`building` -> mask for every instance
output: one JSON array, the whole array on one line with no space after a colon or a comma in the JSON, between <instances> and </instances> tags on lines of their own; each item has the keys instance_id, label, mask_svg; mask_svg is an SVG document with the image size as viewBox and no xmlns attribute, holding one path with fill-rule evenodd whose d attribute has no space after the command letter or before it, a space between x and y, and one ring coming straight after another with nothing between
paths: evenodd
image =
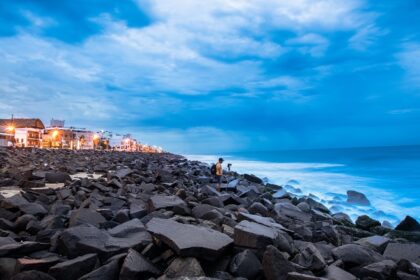
<instances>
[{"instance_id":1,"label":"building","mask_svg":"<svg viewBox=\"0 0 420 280\"><path fill-rule=\"evenodd\" d=\"M0 126L0 147L5 146L10 146L14 141L14 133L11 131L10 131L8 127L4 127Z\"/></svg>"},{"instance_id":2,"label":"building","mask_svg":"<svg viewBox=\"0 0 420 280\"><path fill-rule=\"evenodd\" d=\"M14 139L15 145L18 147L41 147L43 131L45 127L42 121L36 118L32 119L16 118L10 119L0 119L0 126L5 131L12 135ZM10 137L10 135L6 137Z\"/></svg>"},{"instance_id":3,"label":"building","mask_svg":"<svg viewBox=\"0 0 420 280\"><path fill-rule=\"evenodd\" d=\"M43 136L42 147L47 148L53 148L76 149L94 149L97 144L98 136L95 132L82 128L68 127L64 127L65 121L57 120L52 119L49 127L45 128Z\"/></svg>"},{"instance_id":4,"label":"building","mask_svg":"<svg viewBox=\"0 0 420 280\"><path fill-rule=\"evenodd\" d=\"M87 130L82 128L68 127L47 127L44 131L43 139L43 143L42 147L47 148L52 148L75 149L95 149L95 142L97 135L92 131Z\"/></svg>"}]
</instances>

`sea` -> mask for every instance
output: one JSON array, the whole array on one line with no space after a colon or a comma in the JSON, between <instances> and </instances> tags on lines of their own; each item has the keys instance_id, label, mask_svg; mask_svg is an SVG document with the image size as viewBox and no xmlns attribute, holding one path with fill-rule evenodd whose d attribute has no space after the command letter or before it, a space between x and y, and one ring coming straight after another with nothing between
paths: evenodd
<instances>
[{"instance_id":1,"label":"sea","mask_svg":"<svg viewBox=\"0 0 420 280\"><path fill-rule=\"evenodd\" d=\"M296 196L309 195L318 201L326 205L333 213L342 212L348 214L354 221L359 216L365 214L382 222L386 220L395 226L407 215L411 216L420 221L420 145L409 146L370 147L354 148L295 150L267 151L231 153L223 155L185 155L188 159L201 161L210 164L215 163L219 157L223 157L225 169L228 163L232 163L232 170L241 173L254 174L267 182L284 186L291 193ZM347 203L347 190L354 190L365 194L371 203L371 206L360 206Z\"/></svg>"}]
</instances>

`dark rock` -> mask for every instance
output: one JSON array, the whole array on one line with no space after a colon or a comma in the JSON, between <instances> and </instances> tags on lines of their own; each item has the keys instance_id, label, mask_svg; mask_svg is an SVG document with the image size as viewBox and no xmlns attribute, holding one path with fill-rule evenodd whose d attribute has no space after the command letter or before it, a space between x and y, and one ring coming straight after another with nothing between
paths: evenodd
<instances>
[{"instance_id":1,"label":"dark rock","mask_svg":"<svg viewBox=\"0 0 420 280\"><path fill-rule=\"evenodd\" d=\"M98 259L96 254L89 254L82 256L60 263L50 268L48 272L50 275L57 279L68 280L77 280L82 276L92 271L97 265Z\"/></svg>"},{"instance_id":2,"label":"dark rock","mask_svg":"<svg viewBox=\"0 0 420 280\"><path fill-rule=\"evenodd\" d=\"M348 203L361 205L368 206L370 205L370 202L364 194L356 191L350 190L348 191L347 192L347 201Z\"/></svg>"},{"instance_id":3,"label":"dark rock","mask_svg":"<svg viewBox=\"0 0 420 280\"><path fill-rule=\"evenodd\" d=\"M30 271L25 271L17 274L10 279L12 280L56 280L56 279L45 273L40 271L32 270Z\"/></svg>"},{"instance_id":4,"label":"dark rock","mask_svg":"<svg viewBox=\"0 0 420 280\"><path fill-rule=\"evenodd\" d=\"M0 247L0 257L22 257L30 253L42 250L47 249L49 248L49 244L34 242L30 241L26 241L26 242L7 244Z\"/></svg>"},{"instance_id":5,"label":"dark rock","mask_svg":"<svg viewBox=\"0 0 420 280\"><path fill-rule=\"evenodd\" d=\"M171 220L158 218L154 218L146 224L146 229L156 237L161 240L173 249L179 255L185 257L195 257L207 259L215 259L221 255L230 247L233 242L233 240L225 234L219 232L211 229L198 226L182 224Z\"/></svg>"},{"instance_id":6,"label":"dark rock","mask_svg":"<svg viewBox=\"0 0 420 280\"><path fill-rule=\"evenodd\" d=\"M248 209L251 214L259 214L263 216L268 216L269 212L268 210L263 204L258 202L254 202Z\"/></svg>"},{"instance_id":7,"label":"dark rock","mask_svg":"<svg viewBox=\"0 0 420 280\"><path fill-rule=\"evenodd\" d=\"M89 273L83 276L78 280L118 280L119 276L120 269L119 262L118 260L113 260L108 263Z\"/></svg>"},{"instance_id":8,"label":"dark rock","mask_svg":"<svg viewBox=\"0 0 420 280\"><path fill-rule=\"evenodd\" d=\"M96 211L94 211L90 209L85 208L81 208L77 210L76 210L71 213L69 222L69 226L72 227L83 224L90 224L99 227L102 222L103 224L106 220L103 216Z\"/></svg>"},{"instance_id":9,"label":"dark rock","mask_svg":"<svg viewBox=\"0 0 420 280\"><path fill-rule=\"evenodd\" d=\"M108 230L109 234L114 237L118 237L122 238L132 233L144 232L146 229L143 223L138 219L134 219L119 225L113 228Z\"/></svg>"},{"instance_id":10,"label":"dark rock","mask_svg":"<svg viewBox=\"0 0 420 280\"><path fill-rule=\"evenodd\" d=\"M159 275L160 271L156 267L140 254L136 251L132 249L129 249L128 253L123 263L121 270L119 280L129 280L146 279L153 276Z\"/></svg>"},{"instance_id":11,"label":"dark rock","mask_svg":"<svg viewBox=\"0 0 420 280\"><path fill-rule=\"evenodd\" d=\"M363 216L359 216L356 221L356 226L364 230L368 230L374 227L379 226L380 226L380 222L371 218L370 217L366 215L361 215Z\"/></svg>"},{"instance_id":12,"label":"dark rock","mask_svg":"<svg viewBox=\"0 0 420 280\"><path fill-rule=\"evenodd\" d=\"M45 175L45 180L49 183L66 183L67 181L71 181L71 178L69 174L64 172L47 172Z\"/></svg>"},{"instance_id":13,"label":"dark rock","mask_svg":"<svg viewBox=\"0 0 420 280\"><path fill-rule=\"evenodd\" d=\"M307 222L311 221L312 217L309 213L306 213L302 211L296 206L290 203L277 203L273 206L278 216L294 220L301 222Z\"/></svg>"},{"instance_id":14,"label":"dark rock","mask_svg":"<svg viewBox=\"0 0 420 280\"><path fill-rule=\"evenodd\" d=\"M273 219L269 217L262 217L260 216L241 212L238 216L239 221L246 220L264 225L268 227L275 228L289 233L293 233L293 232L289 230L282 225L278 223L275 222L274 219Z\"/></svg>"},{"instance_id":15,"label":"dark rock","mask_svg":"<svg viewBox=\"0 0 420 280\"><path fill-rule=\"evenodd\" d=\"M393 261L398 261L402 259L405 259L411 261L415 263L420 264L420 244L414 244L406 243L408 244L393 243L389 243L386 248L383 254L385 258L395 260Z\"/></svg>"},{"instance_id":16,"label":"dark rock","mask_svg":"<svg viewBox=\"0 0 420 280\"><path fill-rule=\"evenodd\" d=\"M361 274L365 277L371 277L375 279L384 280L391 279L395 279L396 270L397 266L395 262L391 260L383 260L383 261L375 263L365 266L361 269Z\"/></svg>"},{"instance_id":17,"label":"dark rock","mask_svg":"<svg viewBox=\"0 0 420 280\"><path fill-rule=\"evenodd\" d=\"M201 201L203 204L207 204L211 205L215 207L220 207L220 208L224 207L223 201L218 197L210 197Z\"/></svg>"},{"instance_id":18,"label":"dark rock","mask_svg":"<svg viewBox=\"0 0 420 280\"><path fill-rule=\"evenodd\" d=\"M310 270L315 271L322 271L326 266L326 262L324 258L317 248L312 244L311 243L307 243L302 249L301 247L301 253L299 254L295 257L294 262Z\"/></svg>"},{"instance_id":19,"label":"dark rock","mask_svg":"<svg viewBox=\"0 0 420 280\"><path fill-rule=\"evenodd\" d=\"M17 267L17 260L13 258L0 258L0 279L10 279L16 273Z\"/></svg>"},{"instance_id":20,"label":"dark rock","mask_svg":"<svg viewBox=\"0 0 420 280\"><path fill-rule=\"evenodd\" d=\"M205 274L200 264L197 259L190 257L186 257L188 258L177 258L173 260L165 271L165 276L170 279L180 277L182 276L187 277L198 277L205 276Z\"/></svg>"},{"instance_id":21,"label":"dark rock","mask_svg":"<svg viewBox=\"0 0 420 280\"><path fill-rule=\"evenodd\" d=\"M365 265L376 262L380 261L384 258L382 256L371 249L355 244L346 244L348 245L343 245L332 250L333 255L338 259L341 259L347 267L351 267L361 265Z\"/></svg>"},{"instance_id":22,"label":"dark rock","mask_svg":"<svg viewBox=\"0 0 420 280\"><path fill-rule=\"evenodd\" d=\"M138 203L132 202L130 205L130 211L129 209L130 216L132 219L135 218L140 219L147 215L148 212L146 206Z\"/></svg>"},{"instance_id":23,"label":"dark rock","mask_svg":"<svg viewBox=\"0 0 420 280\"><path fill-rule=\"evenodd\" d=\"M271 245L266 248L263 257L262 264L263 272L267 280L283 280L287 279L287 274L290 272L294 272L297 270L292 263L288 261L286 257L276 248Z\"/></svg>"},{"instance_id":24,"label":"dark rock","mask_svg":"<svg viewBox=\"0 0 420 280\"><path fill-rule=\"evenodd\" d=\"M114 220L119 223L124 223L130 220L130 218L129 209L121 209L116 212Z\"/></svg>"},{"instance_id":25,"label":"dark rock","mask_svg":"<svg viewBox=\"0 0 420 280\"><path fill-rule=\"evenodd\" d=\"M244 251L234 256L230 265L230 272L235 276L239 277L243 277L247 279L253 279L257 277L262 268L261 264L257 256L250 250L244 250Z\"/></svg>"},{"instance_id":26,"label":"dark rock","mask_svg":"<svg viewBox=\"0 0 420 280\"><path fill-rule=\"evenodd\" d=\"M334 265L330 265L326 270L326 275L327 279L334 280L357 280L356 276Z\"/></svg>"},{"instance_id":27,"label":"dark rock","mask_svg":"<svg viewBox=\"0 0 420 280\"><path fill-rule=\"evenodd\" d=\"M337 213L332 215L333 219L337 221L346 226L350 226L350 227L354 226L354 224L350 217L350 216L346 215L348 214L342 213Z\"/></svg>"},{"instance_id":28,"label":"dark rock","mask_svg":"<svg viewBox=\"0 0 420 280\"><path fill-rule=\"evenodd\" d=\"M306 274L295 272L289 272L286 279L289 280L327 280L327 279L314 276Z\"/></svg>"},{"instance_id":29,"label":"dark rock","mask_svg":"<svg viewBox=\"0 0 420 280\"><path fill-rule=\"evenodd\" d=\"M176 196L155 195L150 198L148 202L149 212L152 212L161 209L169 209L177 205L185 205L185 202L177 196Z\"/></svg>"},{"instance_id":30,"label":"dark rock","mask_svg":"<svg viewBox=\"0 0 420 280\"><path fill-rule=\"evenodd\" d=\"M386 238L388 237L379 236L375 235L377 236L366 237L366 238L359 239L356 243L363 246L367 246L373 249L382 254L384 251L386 247L391 240L392 239Z\"/></svg>"},{"instance_id":31,"label":"dark rock","mask_svg":"<svg viewBox=\"0 0 420 280\"><path fill-rule=\"evenodd\" d=\"M400 222L400 223L395 229L395 230L408 231L420 231L420 225L415 219L410 216L406 216L404 220Z\"/></svg>"},{"instance_id":32,"label":"dark rock","mask_svg":"<svg viewBox=\"0 0 420 280\"><path fill-rule=\"evenodd\" d=\"M130 233L123 238L112 237L107 231L102 230L90 225L81 225L75 227L69 228L62 232L57 241L57 244L59 252L72 258L85 254L93 253L97 253L101 259L106 259L113 255L126 251L129 248L135 248L140 250L153 241L149 233L144 231Z\"/></svg>"},{"instance_id":33,"label":"dark rock","mask_svg":"<svg viewBox=\"0 0 420 280\"><path fill-rule=\"evenodd\" d=\"M254 175L250 174L244 174L244 179L245 179L253 183L259 184L263 184L263 180Z\"/></svg>"},{"instance_id":34,"label":"dark rock","mask_svg":"<svg viewBox=\"0 0 420 280\"><path fill-rule=\"evenodd\" d=\"M7 230L13 230L15 228L15 224L12 222L3 218L0 218L0 229Z\"/></svg>"},{"instance_id":35,"label":"dark rock","mask_svg":"<svg viewBox=\"0 0 420 280\"><path fill-rule=\"evenodd\" d=\"M235 227L234 232L234 239L235 245L244 247L257 249L264 248L269 245L273 245L279 246L283 250L290 253L293 252L292 241L290 237L285 233L275 228L256 223L243 220Z\"/></svg>"}]
</instances>

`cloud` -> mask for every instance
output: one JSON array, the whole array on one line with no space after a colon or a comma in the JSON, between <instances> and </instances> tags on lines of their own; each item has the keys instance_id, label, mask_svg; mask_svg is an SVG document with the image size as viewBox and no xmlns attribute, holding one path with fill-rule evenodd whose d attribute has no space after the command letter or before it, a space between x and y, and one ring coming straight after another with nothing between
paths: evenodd
<instances>
[{"instance_id":1,"label":"cloud","mask_svg":"<svg viewBox=\"0 0 420 280\"><path fill-rule=\"evenodd\" d=\"M403 50L396 55L402 68L406 71L407 75L407 81L416 88L420 88L420 43L416 43L412 42L413 43L405 43L403 46Z\"/></svg>"},{"instance_id":2,"label":"cloud","mask_svg":"<svg viewBox=\"0 0 420 280\"><path fill-rule=\"evenodd\" d=\"M418 108L420 104L412 93L418 86L417 52L418 44L415 35L409 36L409 26L398 20L398 31L393 28L397 21L381 7L370 1L297 0L293 1L260 0L204 1L181 0L176 2L163 0L111 1L99 4L94 0L60 3L52 1L15 2L10 5L0 4L0 17L10 19L0 22L0 115L40 116L46 120L52 117L64 118L76 125L106 128L127 132L141 130L150 143L155 136L163 146L187 150L188 139L195 139L190 148L203 150L215 140L216 148L245 149L257 143L261 148L278 146L279 138L285 146L313 146L311 132L324 131L314 142L319 146L332 145L328 138L345 145L374 142L362 136L365 131L388 122L391 131L415 121L418 116L417 112L402 114L404 108ZM401 141L416 140L417 134L411 137L400 137ZM350 129L338 129L340 125ZM370 138L380 142L374 135Z\"/></svg>"}]
</instances>

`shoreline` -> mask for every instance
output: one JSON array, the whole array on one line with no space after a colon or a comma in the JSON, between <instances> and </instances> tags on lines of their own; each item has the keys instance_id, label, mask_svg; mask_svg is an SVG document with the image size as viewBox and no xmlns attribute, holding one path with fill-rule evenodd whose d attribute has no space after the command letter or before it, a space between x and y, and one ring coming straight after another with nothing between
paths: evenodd
<instances>
[{"instance_id":1,"label":"shoreline","mask_svg":"<svg viewBox=\"0 0 420 280\"><path fill-rule=\"evenodd\" d=\"M286 186L287 191L298 197L307 196L311 196L329 208L333 213L344 212L350 216L354 222L361 215L368 215L382 222L390 222L394 227L405 218L404 214L411 213L419 221L420 216L416 215L420 208L412 203L408 205L399 201L406 201L413 200L413 198L408 199L400 190L385 189L380 187L381 184L387 184L387 182L376 177L360 174L356 172L351 172L352 168L349 164L332 162L310 161L301 162L293 161L284 162L276 161L268 161L261 159L241 157L236 157L230 155L226 157L226 162L233 162L233 170L243 173L251 173L263 178L265 182ZM366 206L354 204L349 204L346 202L347 196L345 191L352 190L363 193L371 202L370 206ZM189 159L198 160L210 164L216 160L218 156L206 155L184 155Z\"/></svg>"},{"instance_id":2,"label":"shoreline","mask_svg":"<svg viewBox=\"0 0 420 280\"><path fill-rule=\"evenodd\" d=\"M0 197L0 210L2 214L0 225L0 271L11 277L31 271L37 271L47 279L64 279L69 270L74 271L73 279L94 279L106 272L108 279L130 279L155 277L159 279L197 279L184 277L208 277L203 279L232 279L239 277L250 279L352 279L356 277L379 276L383 279L417 279L408 277L420 277L420 228L417 222L407 218L395 230L382 226L376 221L366 216L359 217L354 225L345 213L332 214L326 206L309 197L294 197L280 186L265 183L254 175L232 173L226 177L228 189L220 194L214 190L209 168L199 161L190 161L179 155L112 152L21 149L0 149L0 156L5 159L0 164L0 188L7 186L19 186L26 192L9 198ZM77 179L69 176L83 172L90 174L103 173L102 177L81 176ZM55 189L45 188L46 184L63 184ZM352 193L353 198L363 202L364 198ZM8 259L6 265L1 259Z\"/></svg>"}]
</instances>

